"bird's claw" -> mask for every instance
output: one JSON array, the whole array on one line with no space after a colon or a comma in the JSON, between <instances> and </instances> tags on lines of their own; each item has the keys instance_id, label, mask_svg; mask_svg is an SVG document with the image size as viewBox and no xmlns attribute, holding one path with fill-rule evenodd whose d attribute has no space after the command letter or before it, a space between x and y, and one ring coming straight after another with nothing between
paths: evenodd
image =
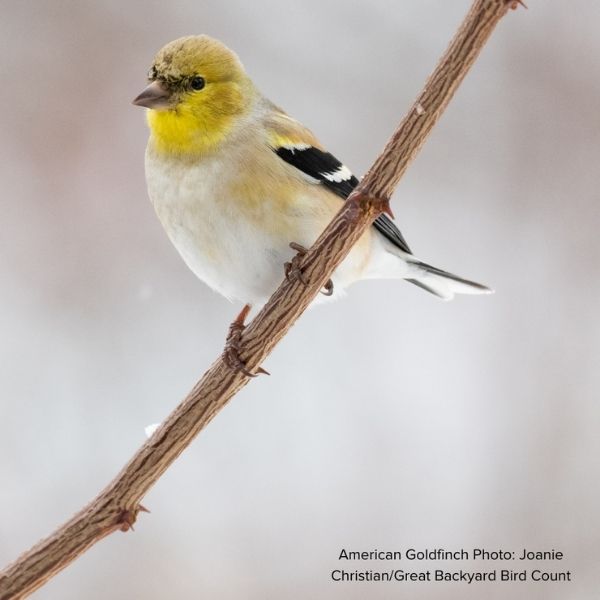
<instances>
[{"instance_id":1,"label":"bird's claw","mask_svg":"<svg viewBox=\"0 0 600 600\"><path fill-rule=\"evenodd\" d=\"M296 255L288 262L284 263L284 270L286 278L290 281L299 280L305 287L309 283L305 277L302 269L300 265L303 256L307 253L307 249L303 246L295 242L291 242L289 245L291 249L296 250ZM326 296L332 296L334 288L332 280L330 279L324 284L324 291L320 292Z\"/></svg>"},{"instance_id":2,"label":"bird's claw","mask_svg":"<svg viewBox=\"0 0 600 600\"><path fill-rule=\"evenodd\" d=\"M240 358L241 342L241 336L246 326L244 321L251 309L250 305L246 304L234 321L230 325L223 354L225 362L232 370L242 373L248 377L256 377L260 374L266 374L270 374L260 366L255 373L253 373L247 369L246 363Z\"/></svg>"},{"instance_id":3,"label":"bird's claw","mask_svg":"<svg viewBox=\"0 0 600 600\"><path fill-rule=\"evenodd\" d=\"M284 264L284 270L286 278L290 281L298 280L305 285L308 285L308 282L304 276L302 269L300 265L302 257L306 254L307 250L304 246L294 242L289 243L289 247L298 253L289 261Z\"/></svg>"},{"instance_id":4,"label":"bird's claw","mask_svg":"<svg viewBox=\"0 0 600 600\"><path fill-rule=\"evenodd\" d=\"M334 291L334 287L333 283L331 279L330 279L325 283L324 288L325 289L320 292L322 295L328 296L332 296Z\"/></svg>"}]
</instances>

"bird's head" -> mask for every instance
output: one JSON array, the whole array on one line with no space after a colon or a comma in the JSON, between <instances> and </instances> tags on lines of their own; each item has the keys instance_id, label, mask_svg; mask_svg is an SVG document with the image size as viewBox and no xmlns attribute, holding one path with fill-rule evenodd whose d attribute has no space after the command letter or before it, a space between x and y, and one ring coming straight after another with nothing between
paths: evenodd
<instances>
[{"instance_id":1,"label":"bird's head","mask_svg":"<svg viewBox=\"0 0 600 600\"><path fill-rule=\"evenodd\" d=\"M149 85L134 99L133 104L148 108L148 121L156 150L169 154L196 154L210 151L225 139L238 118L250 109L254 95L253 86L236 54L219 41L204 35L184 37L171 42L159 51L148 73Z\"/></svg>"}]
</instances>

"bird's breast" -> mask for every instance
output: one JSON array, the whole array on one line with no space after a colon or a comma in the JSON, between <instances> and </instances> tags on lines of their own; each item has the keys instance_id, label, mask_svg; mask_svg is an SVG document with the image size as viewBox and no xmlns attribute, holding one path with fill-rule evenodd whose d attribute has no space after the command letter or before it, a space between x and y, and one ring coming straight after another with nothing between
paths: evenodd
<instances>
[{"instance_id":1,"label":"bird's breast","mask_svg":"<svg viewBox=\"0 0 600 600\"><path fill-rule=\"evenodd\" d=\"M169 237L190 269L211 287L225 296L246 302L259 303L269 297L283 277L283 266L294 254L288 244L295 242L307 247L312 244L339 208L341 200L323 188L289 176L282 161L281 171L273 169L272 154L255 153L253 165L244 160L223 162L217 157L207 157L193 161L166 158L149 150L146 157L146 173L149 195L158 216ZM344 262L348 282L359 277L367 259L369 244L366 237L355 247L349 260Z\"/></svg>"},{"instance_id":2,"label":"bird's breast","mask_svg":"<svg viewBox=\"0 0 600 600\"><path fill-rule=\"evenodd\" d=\"M286 205L284 194L278 195L277 203L271 199L253 182L237 176L230 165L223 164L217 159L207 158L192 164L155 156L150 151L145 162L149 195L158 217L170 239L190 269L211 287L227 297L249 302L256 302L265 298L273 291L283 274L283 264L293 253L289 247L289 241L301 240L299 244L318 234L318 225L314 219L299 219L294 217L293 207Z\"/></svg>"}]
</instances>

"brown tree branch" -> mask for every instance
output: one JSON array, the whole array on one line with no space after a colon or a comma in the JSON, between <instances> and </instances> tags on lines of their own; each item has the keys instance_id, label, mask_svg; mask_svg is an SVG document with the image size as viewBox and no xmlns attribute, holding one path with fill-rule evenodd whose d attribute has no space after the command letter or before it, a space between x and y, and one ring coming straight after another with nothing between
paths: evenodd
<instances>
[{"instance_id":1,"label":"brown tree branch","mask_svg":"<svg viewBox=\"0 0 600 600\"><path fill-rule=\"evenodd\" d=\"M476 0L462 25L416 101L374 164L330 224L302 259L303 276L308 283L284 280L265 306L243 332L241 356L250 370L255 371L308 306L355 243L381 212L389 211L389 199L406 168L415 156L496 25L508 9L517 6L512 0ZM99 540L115 531L129 529L142 509L140 501L151 487L193 439L249 380L243 373L231 371L221 355L183 401L138 451L111 483L88 505L52 534L25 553L0 573L0 600L23 598L35 590Z\"/></svg>"}]
</instances>

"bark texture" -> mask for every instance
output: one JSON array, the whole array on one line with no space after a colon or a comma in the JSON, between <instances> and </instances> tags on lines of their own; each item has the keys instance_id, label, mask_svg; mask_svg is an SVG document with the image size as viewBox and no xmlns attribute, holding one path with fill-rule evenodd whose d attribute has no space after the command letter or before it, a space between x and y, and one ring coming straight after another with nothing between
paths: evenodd
<instances>
[{"instance_id":1,"label":"bark texture","mask_svg":"<svg viewBox=\"0 0 600 600\"><path fill-rule=\"evenodd\" d=\"M402 175L421 147L457 88L498 22L517 3L505 0L476 0L424 88L376 161L333 220L303 258L301 265L306 283L284 280L264 307L243 332L241 356L251 371L256 370L316 296L353 245L381 212L389 211L389 199ZM127 531L136 520L142 498L193 439L250 379L242 373L231 371L222 355L213 364L184 400L138 451L108 486L91 502L53 533L26 552L0 573L0 600L26 597L102 538L117 530Z\"/></svg>"}]
</instances>

